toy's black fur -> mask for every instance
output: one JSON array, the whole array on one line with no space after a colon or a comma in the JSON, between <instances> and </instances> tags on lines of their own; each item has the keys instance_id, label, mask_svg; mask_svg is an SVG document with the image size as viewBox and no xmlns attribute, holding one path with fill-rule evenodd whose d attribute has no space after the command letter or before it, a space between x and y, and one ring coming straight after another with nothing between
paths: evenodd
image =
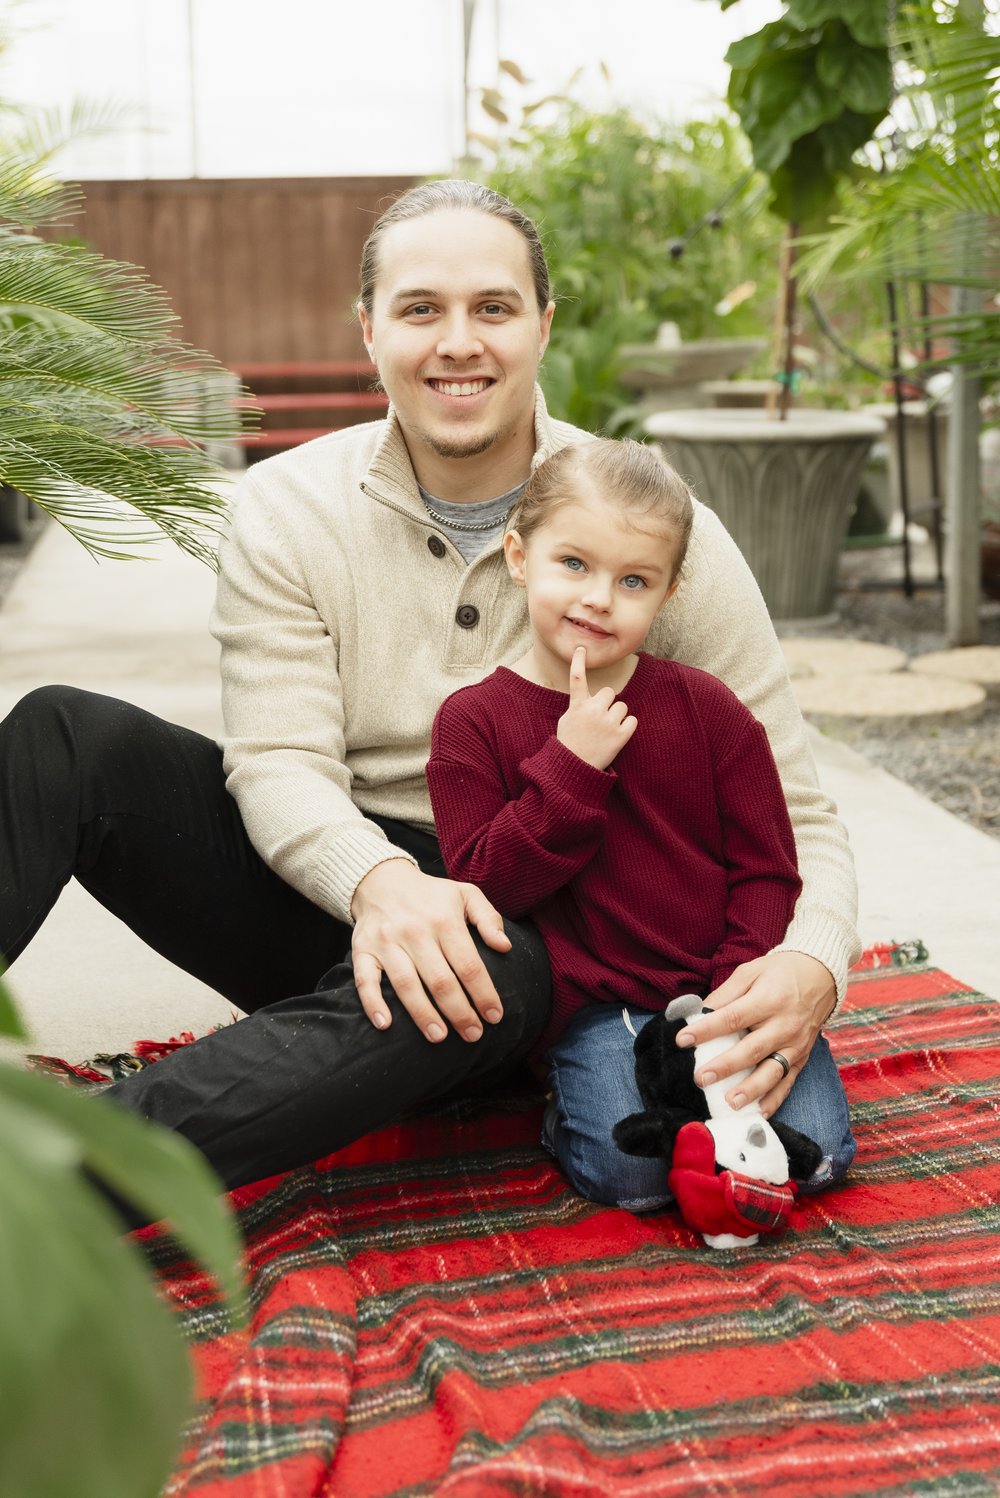
<instances>
[{"instance_id":1,"label":"toy's black fur","mask_svg":"<svg viewBox=\"0 0 1000 1498\"><path fill-rule=\"evenodd\" d=\"M672 1019L661 1013L642 1027L634 1041L637 1086L646 1111L630 1115L614 1126L613 1137L622 1151L639 1156L663 1158L669 1171L677 1134L683 1125L696 1120L706 1122L710 1116L704 1091L694 1082L695 1058L693 1049L684 1050L676 1045L676 1036L687 1023L686 1018ZM788 1155L790 1176L799 1182L810 1178L822 1159L822 1149L812 1140L790 1126L770 1120Z\"/></svg>"}]
</instances>

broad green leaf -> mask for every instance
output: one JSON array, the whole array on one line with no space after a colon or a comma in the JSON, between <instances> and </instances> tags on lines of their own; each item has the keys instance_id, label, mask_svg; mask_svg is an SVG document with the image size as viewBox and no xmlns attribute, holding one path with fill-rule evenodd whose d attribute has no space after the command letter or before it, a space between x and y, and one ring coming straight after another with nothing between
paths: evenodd
<instances>
[{"instance_id":1,"label":"broad green leaf","mask_svg":"<svg viewBox=\"0 0 1000 1498\"><path fill-rule=\"evenodd\" d=\"M887 114L891 102L892 86L891 71L888 57L884 51L860 47L853 50L849 67L842 81L842 100L847 107L859 114L872 115L877 125ZM865 140L871 135L874 125L868 131Z\"/></svg>"},{"instance_id":2,"label":"broad green leaf","mask_svg":"<svg viewBox=\"0 0 1000 1498\"><path fill-rule=\"evenodd\" d=\"M826 123L816 132L815 143L825 169L834 185L849 175L854 154L870 138L871 132L877 122L877 116L858 114L845 108L833 119Z\"/></svg>"},{"instance_id":3,"label":"broad green leaf","mask_svg":"<svg viewBox=\"0 0 1000 1498\"><path fill-rule=\"evenodd\" d=\"M221 1187L201 1155L179 1136L157 1127L103 1098L79 1096L46 1078L0 1066L0 1098L57 1125L86 1168L125 1199L136 1204L153 1221L164 1219L172 1232L218 1281L238 1317L243 1314L239 1235L221 1193Z\"/></svg>"},{"instance_id":4,"label":"broad green leaf","mask_svg":"<svg viewBox=\"0 0 1000 1498\"><path fill-rule=\"evenodd\" d=\"M725 55L725 61L733 71L742 72L751 70L763 61L773 61L785 50L800 44L800 40L784 20L778 20L767 24L758 31L731 43Z\"/></svg>"},{"instance_id":5,"label":"broad green leaf","mask_svg":"<svg viewBox=\"0 0 1000 1498\"><path fill-rule=\"evenodd\" d=\"M866 47L886 49L889 41L890 9L889 0L840 0L840 18L857 40Z\"/></svg>"},{"instance_id":6,"label":"broad green leaf","mask_svg":"<svg viewBox=\"0 0 1000 1498\"><path fill-rule=\"evenodd\" d=\"M0 1035L16 1039L26 1039L26 1032L8 989L0 977ZM0 964L0 974L4 970Z\"/></svg>"},{"instance_id":7,"label":"broad green leaf","mask_svg":"<svg viewBox=\"0 0 1000 1498\"><path fill-rule=\"evenodd\" d=\"M828 22L838 22L845 26L856 40L867 46L886 48L888 36L888 11L887 0L789 0L786 13L789 20L804 28L821 26Z\"/></svg>"},{"instance_id":8,"label":"broad green leaf","mask_svg":"<svg viewBox=\"0 0 1000 1498\"><path fill-rule=\"evenodd\" d=\"M817 49L815 56L816 74L825 88L832 90L839 90L849 76L859 50L849 36L838 27L833 36L826 39L825 44ZM838 37L841 44L830 44Z\"/></svg>"},{"instance_id":9,"label":"broad green leaf","mask_svg":"<svg viewBox=\"0 0 1000 1498\"><path fill-rule=\"evenodd\" d=\"M790 59L781 69L770 70L768 77L768 93L755 118L743 121L753 147L755 162L762 171L770 173L783 164L797 141L808 136L837 113L840 106L835 92L824 89L810 72L796 60Z\"/></svg>"},{"instance_id":10,"label":"broad green leaf","mask_svg":"<svg viewBox=\"0 0 1000 1498\"><path fill-rule=\"evenodd\" d=\"M815 142L797 142L791 151L788 161L774 171L771 176L772 195L771 206L775 212L789 223L803 226L821 217L835 190L834 181L823 170L815 150ZM804 157L809 164L809 172L803 171L799 160Z\"/></svg>"},{"instance_id":11,"label":"broad green leaf","mask_svg":"<svg viewBox=\"0 0 1000 1498\"><path fill-rule=\"evenodd\" d=\"M0 1304L0 1492L21 1498L155 1498L177 1455L178 1433L191 1403L188 1356L170 1315L154 1291L144 1259L135 1242L122 1239L117 1220L79 1173L74 1143L46 1113L47 1096L28 1104L14 1098L0 1090L0 1200L0 1274L7 1291Z\"/></svg>"},{"instance_id":12,"label":"broad green leaf","mask_svg":"<svg viewBox=\"0 0 1000 1498\"><path fill-rule=\"evenodd\" d=\"M816 57L817 76L827 89L839 91L844 105L858 113L872 113L877 116L876 123L887 113L891 100L892 79L888 55L885 50L860 46L839 28L837 35L825 40Z\"/></svg>"}]
</instances>

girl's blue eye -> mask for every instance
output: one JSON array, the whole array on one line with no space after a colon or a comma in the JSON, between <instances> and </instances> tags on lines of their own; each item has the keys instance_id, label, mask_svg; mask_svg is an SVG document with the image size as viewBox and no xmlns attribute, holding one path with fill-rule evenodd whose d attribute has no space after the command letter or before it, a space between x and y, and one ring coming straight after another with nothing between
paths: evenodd
<instances>
[{"instance_id":1,"label":"girl's blue eye","mask_svg":"<svg viewBox=\"0 0 1000 1498\"><path fill-rule=\"evenodd\" d=\"M570 571L578 571L583 569L583 563L579 558L573 557L568 557L563 559L564 564Z\"/></svg>"},{"instance_id":2,"label":"girl's blue eye","mask_svg":"<svg viewBox=\"0 0 1000 1498\"><path fill-rule=\"evenodd\" d=\"M646 584L644 579L637 575L632 574L627 576L622 579L624 585L627 589L634 590L645 588Z\"/></svg>"}]
</instances>

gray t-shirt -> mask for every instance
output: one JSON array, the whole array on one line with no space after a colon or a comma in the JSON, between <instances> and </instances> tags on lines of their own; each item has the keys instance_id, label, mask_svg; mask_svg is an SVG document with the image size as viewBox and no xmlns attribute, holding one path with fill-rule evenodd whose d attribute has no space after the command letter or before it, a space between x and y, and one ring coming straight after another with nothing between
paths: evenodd
<instances>
[{"instance_id":1,"label":"gray t-shirt","mask_svg":"<svg viewBox=\"0 0 1000 1498\"><path fill-rule=\"evenodd\" d=\"M418 485L420 494L430 516L459 551L467 563L471 563L494 538L503 532L509 515L526 485L522 483L501 496L486 501L471 503L456 503L438 499Z\"/></svg>"}]
</instances>

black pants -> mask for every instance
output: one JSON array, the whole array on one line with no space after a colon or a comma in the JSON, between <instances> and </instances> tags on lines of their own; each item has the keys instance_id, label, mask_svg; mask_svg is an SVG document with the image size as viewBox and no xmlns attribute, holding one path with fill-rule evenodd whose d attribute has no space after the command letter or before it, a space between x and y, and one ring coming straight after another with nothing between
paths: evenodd
<instances>
[{"instance_id":1,"label":"black pants","mask_svg":"<svg viewBox=\"0 0 1000 1498\"><path fill-rule=\"evenodd\" d=\"M398 1117L405 1110L467 1084L496 1078L530 1050L549 1017L549 973L544 947L531 925L507 925L514 948L500 955L476 940L503 1002L504 1019L472 1044L450 1031L443 1043L428 1043L386 985L393 1023L385 1032L374 1029L360 1006L349 961L350 930L303 897L267 868L248 840L235 802L225 789L221 752L211 740L119 701L61 686L30 693L0 725L0 950L10 963L25 948L71 876L158 952L248 1011L249 1015L109 1089L105 1096L183 1134L203 1152L228 1189L306 1163ZM444 873L435 838L399 823L384 821L390 840L413 854L428 874Z\"/></svg>"}]
</instances>

